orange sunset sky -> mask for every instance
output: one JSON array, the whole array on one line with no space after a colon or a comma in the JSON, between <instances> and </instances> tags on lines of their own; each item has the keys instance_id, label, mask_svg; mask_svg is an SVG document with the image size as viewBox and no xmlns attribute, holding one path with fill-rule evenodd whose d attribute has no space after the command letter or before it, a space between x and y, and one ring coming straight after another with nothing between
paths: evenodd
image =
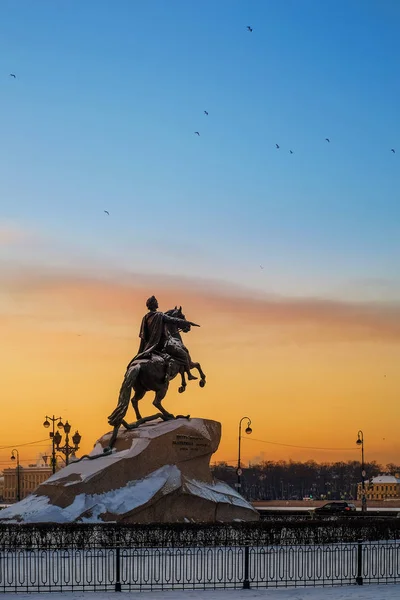
<instances>
[{"instance_id":1,"label":"orange sunset sky","mask_svg":"<svg viewBox=\"0 0 400 600\"><path fill-rule=\"evenodd\" d=\"M0 430L2 466L8 462L10 450L4 446L18 447L22 464L30 461L49 448L43 423L45 415L60 415L80 431L82 438L81 452L89 451L97 438L108 430L107 417L115 407L125 367L138 348L138 332L147 297L155 292L162 311L181 303L186 317L202 325L184 337L194 359L199 361L207 375L207 386L201 390L196 382L191 382L184 394L177 394L178 379L172 381L164 405L171 412L218 420L222 423L222 441L214 459L233 462L237 456L237 433L239 418L250 416L254 434L244 437L242 451L243 461L293 459L326 461L356 459L360 454L355 444L358 428L364 430L366 459L383 462L398 461L400 450L398 433L400 374L400 308L393 303L369 303L267 295L244 287L182 277L148 275L93 269L84 265L55 268L20 262L2 262L0 297L2 342L0 351L2 410ZM2 231L2 249L34 246L36 242L9 224ZM151 414L153 397L150 392L141 402L143 415ZM135 420L131 407L127 419ZM39 442L31 446L21 445L32 441Z\"/></svg>"},{"instance_id":2,"label":"orange sunset sky","mask_svg":"<svg viewBox=\"0 0 400 600\"><path fill-rule=\"evenodd\" d=\"M115 407L126 366L139 348L138 332L148 296L156 295L161 311L181 304L188 319L202 325L184 336L185 343L208 377L205 389L190 381L185 394L178 394L179 380L173 380L163 406L171 412L221 421L223 439L213 460L237 461L238 422L244 416L251 417L253 433L243 438L242 460L360 460L357 431L364 431L366 461L400 463L400 201L400 126L398 96L400 3L190 0L131 2L7 2L2 13L0 107L2 118L0 153L0 354L1 379L0 468L10 464L10 449L18 448L23 465L49 451L48 431L42 427L45 415L60 415L82 434L81 454L90 451L97 438L109 430L107 418ZM141 401L142 415L152 414L152 393ZM131 407L126 419L135 420Z\"/></svg>"}]
</instances>

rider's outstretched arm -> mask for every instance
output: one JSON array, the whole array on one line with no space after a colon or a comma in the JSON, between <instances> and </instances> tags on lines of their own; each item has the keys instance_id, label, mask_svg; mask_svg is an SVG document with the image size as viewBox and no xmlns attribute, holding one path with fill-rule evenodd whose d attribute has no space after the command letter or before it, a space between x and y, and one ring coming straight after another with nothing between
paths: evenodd
<instances>
[{"instance_id":1,"label":"rider's outstretched arm","mask_svg":"<svg viewBox=\"0 0 400 600\"><path fill-rule=\"evenodd\" d=\"M199 326L192 322L177 318L169 316L164 313L163 316L163 320L170 323L176 324L179 328L190 325L191 326Z\"/></svg>"}]
</instances>

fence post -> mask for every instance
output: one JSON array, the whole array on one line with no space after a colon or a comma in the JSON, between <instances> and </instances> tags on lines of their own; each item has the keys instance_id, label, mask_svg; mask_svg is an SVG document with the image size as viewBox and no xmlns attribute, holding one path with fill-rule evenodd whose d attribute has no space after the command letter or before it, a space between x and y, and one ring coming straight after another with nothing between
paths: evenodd
<instances>
[{"instance_id":1,"label":"fence post","mask_svg":"<svg viewBox=\"0 0 400 600\"><path fill-rule=\"evenodd\" d=\"M357 585L363 585L362 566L362 552L363 554L362 540L358 540L357 553L357 574L356 581Z\"/></svg>"},{"instance_id":2,"label":"fence post","mask_svg":"<svg viewBox=\"0 0 400 600\"><path fill-rule=\"evenodd\" d=\"M250 589L249 572L249 547L247 544L244 548L244 572L243 589Z\"/></svg>"},{"instance_id":3,"label":"fence post","mask_svg":"<svg viewBox=\"0 0 400 600\"><path fill-rule=\"evenodd\" d=\"M115 575L116 573L115 580L115 592L120 592L122 591L121 587L120 574L120 547L118 544L116 548L115 565Z\"/></svg>"}]
</instances>

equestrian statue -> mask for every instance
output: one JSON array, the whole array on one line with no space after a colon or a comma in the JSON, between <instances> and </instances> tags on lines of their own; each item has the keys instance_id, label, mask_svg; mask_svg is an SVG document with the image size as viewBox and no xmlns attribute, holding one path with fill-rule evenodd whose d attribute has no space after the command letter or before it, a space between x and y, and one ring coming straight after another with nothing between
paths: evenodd
<instances>
[{"instance_id":1,"label":"equestrian statue","mask_svg":"<svg viewBox=\"0 0 400 600\"><path fill-rule=\"evenodd\" d=\"M143 423L161 417L164 421L177 418L162 407L162 401L166 396L170 381L180 374L181 378L181 384L178 390L181 394L186 388L186 374L189 381L199 379L190 373L192 369L197 369L200 377L199 385L204 388L206 381L206 376L202 370L200 364L192 361L189 351L183 343L180 332L188 333L192 327L200 327L195 323L187 321L181 306L164 312L158 311L158 301L153 295L146 303L149 312L142 319L139 336L141 340L138 353L128 365L120 391L117 407L109 417L108 422L114 428L108 450L113 447L121 424L128 430L136 428ZM142 418L138 404L148 391L155 391L155 396L153 404L159 412L154 415ZM136 422L129 424L125 421L125 416L131 401L136 415ZM131 390L135 392L131 399Z\"/></svg>"}]
</instances>

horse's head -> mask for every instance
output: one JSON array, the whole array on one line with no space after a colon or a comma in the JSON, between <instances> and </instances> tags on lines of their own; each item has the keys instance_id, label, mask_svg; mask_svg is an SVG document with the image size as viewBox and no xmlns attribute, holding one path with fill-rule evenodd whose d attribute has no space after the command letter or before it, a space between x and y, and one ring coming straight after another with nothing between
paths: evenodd
<instances>
[{"instance_id":1,"label":"horse's head","mask_svg":"<svg viewBox=\"0 0 400 600\"><path fill-rule=\"evenodd\" d=\"M175 306L175 308L167 311L164 313L172 317L181 319L186 320L186 318L182 311L182 306L179 307ZM181 328L181 330L185 333L189 332L192 326L188 325Z\"/></svg>"}]
</instances>

